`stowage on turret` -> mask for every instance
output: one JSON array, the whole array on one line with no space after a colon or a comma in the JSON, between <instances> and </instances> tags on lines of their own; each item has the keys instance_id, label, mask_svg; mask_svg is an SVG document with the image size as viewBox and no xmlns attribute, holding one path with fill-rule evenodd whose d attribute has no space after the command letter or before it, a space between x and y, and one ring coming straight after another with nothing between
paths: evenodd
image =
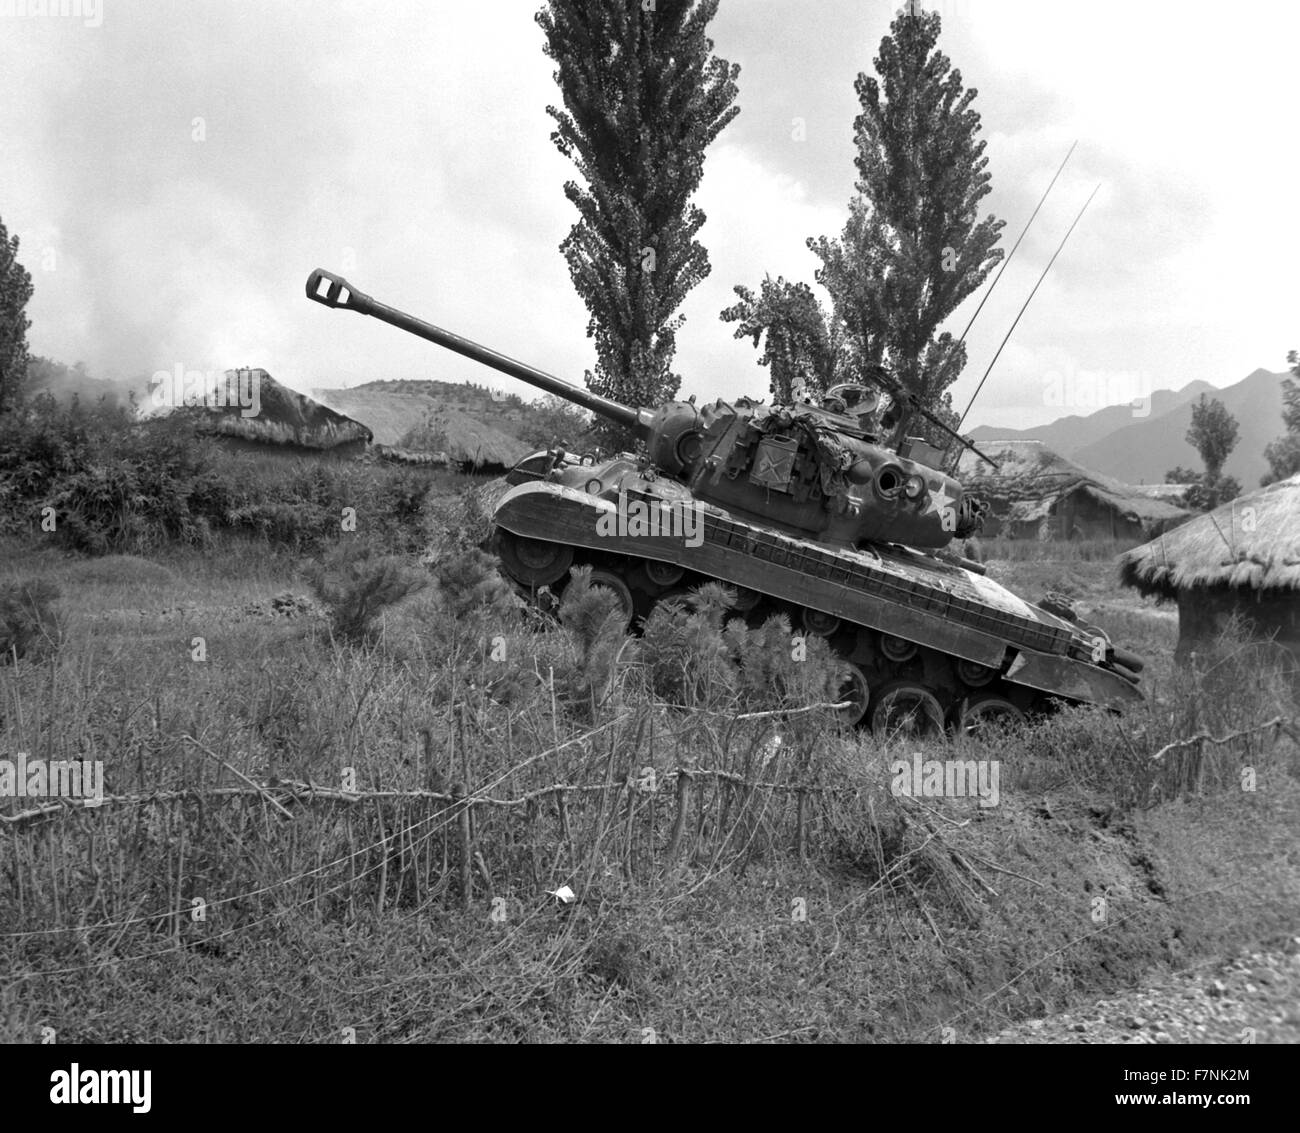
<instances>
[{"instance_id":1,"label":"stowage on turret","mask_svg":"<svg viewBox=\"0 0 1300 1133\"><path fill-rule=\"evenodd\" d=\"M846 664L845 718L883 731L922 734L1013 720L1063 701L1117 706L1139 699L1140 662L1058 600L1032 605L984 576L983 567L950 548L978 533L985 506L944 470L944 452L917 437L886 441L878 418L885 399L906 418L907 396L880 367L863 382L835 386L819 401L770 406L747 398L696 405L693 399L645 409L619 404L374 300L336 275L318 269L309 276L306 294L316 302L369 315L577 404L631 431L644 445L644 455L626 453L600 460L558 448L529 455L514 468L493 516L501 568L525 592L561 593L575 564L592 566L591 582L613 593L630 629L656 606L713 579L735 590L734 611L755 623L781 611L806 632L825 638Z\"/></svg>"}]
</instances>

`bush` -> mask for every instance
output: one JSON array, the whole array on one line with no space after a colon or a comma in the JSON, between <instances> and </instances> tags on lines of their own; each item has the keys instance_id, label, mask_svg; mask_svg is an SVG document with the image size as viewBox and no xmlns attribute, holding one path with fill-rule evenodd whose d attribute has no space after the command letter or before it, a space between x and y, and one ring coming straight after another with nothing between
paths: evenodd
<instances>
[{"instance_id":1,"label":"bush","mask_svg":"<svg viewBox=\"0 0 1300 1133\"><path fill-rule=\"evenodd\" d=\"M428 513L437 478L419 471L320 458L287 459L269 445L265 453L229 452L211 440L194 436L192 421L175 417L135 421L127 408L102 405L87 411L75 403L65 408L44 396L20 413L7 414L0 435L0 533L37 532L45 507L54 508L54 540L66 548L92 554L151 551L169 543L206 547L220 530L251 535L299 553L319 550L337 537L343 508L354 508L360 533L392 553L415 552L428 543Z\"/></svg>"},{"instance_id":2,"label":"bush","mask_svg":"<svg viewBox=\"0 0 1300 1133\"><path fill-rule=\"evenodd\" d=\"M616 596L604 587L590 585L591 565L572 567L570 581L564 591L559 610L560 621L571 635L577 650L577 662L569 678L568 691L577 702L589 704L593 711L606 700L613 687L617 664L629 642Z\"/></svg>"},{"instance_id":3,"label":"bush","mask_svg":"<svg viewBox=\"0 0 1300 1133\"><path fill-rule=\"evenodd\" d=\"M0 663L56 651L62 640L62 628L53 604L61 595L57 587L43 579L30 579L0 586Z\"/></svg>"},{"instance_id":4,"label":"bush","mask_svg":"<svg viewBox=\"0 0 1300 1133\"><path fill-rule=\"evenodd\" d=\"M374 640L375 620L383 610L424 589L430 582L427 574L400 557L380 553L368 545L350 541L341 544L323 558L311 564L304 573L317 598L327 611L335 634L347 642L370 643Z\"/></svg>"}]
</instances>

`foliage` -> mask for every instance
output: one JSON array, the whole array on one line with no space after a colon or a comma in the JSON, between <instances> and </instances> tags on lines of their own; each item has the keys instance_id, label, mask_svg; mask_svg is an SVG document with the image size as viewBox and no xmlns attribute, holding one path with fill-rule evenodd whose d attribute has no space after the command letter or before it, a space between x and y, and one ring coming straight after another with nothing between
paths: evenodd
<instances>
[{"instance_id":1,"label":"foliage","mask_svg":"<svg viewBox=\"0 0 1300 1133\"><path fill-rule=\"evenodd\" d=\"M304 573L317 598L329 614L334 632L342 640L353 643L370 643L375 641L375 620L383 610L424 589L430 582L428 575L401 557L379 553L371 544L354 539L342 541L321 558L307 566Z\"/></svg>"},{"instance_id":2,"label":"foliage","mask_svg":"<svg viewBox=\"0 0 1300 1133\"><path fill-rule=\"evenodd\" d=\"M1214 480L1209 480L1208 475L1199 478L1192 484L1183 496L1184 505L1198 511L1209 511L1238 497L1241 492L1241 485L1235 478L1228 476L1221 476Z\"/></svg>"},{"instance_id":3,"label":"foliage","mask_svg":"<svg viewBox=\"0 0 1300 1133\"><path fill-rule=\"evenodd\" d=\"M299 551L311 551L336 539L345 507L355 510L359 530L391 551L417 551L426 543L425 517L436 480L419 471L322 459L287 460L276 455L230 454L173 417L136 422L129 407L103 400L87 407L75 395L66 407L44 392L6 417L6 428L0 431L0 532L39 531L68 549L95 554L146 550L171 543L205 547L217 531L243 533ZM53 508L54 531L41 528L45 508Z\"/></svg>"},{"instance_id":4,"label":"foliage","mask_svg":"<svg viewBox=\"0 0 1300 1133\"><path fill-rule=\"evenodd\" d=\"M1238 423L1221 401L1202 395L1192 407L1192 421L1185 439L1200 453L1206 469L1202 474L1180 466L1166 473L1166 483L1186 483L1190 486L1184 497L1185 505L1196 510L1208 511L1239 496L1242 488L1236 479L1222 475L1222 466L1236 444L1239 428Z\"/></svg>"},{"instance_id":5,"label":"foliage","mask_svg":"<svg viewBox=\"0 0 1300 1133\"><path fill-rule=\"evenodd\" d=\"M632 406L654 406L673 398L681 381L670 369L683 316L674 315L689 292L709 273L708 253L696 237L706 217L690 200L701 180L705 149L739 111L733 105L739 68L714 55L706 32L719 0L662 0L648 7L639 0L551 0L537 16L546 38L545 54L554 61L565 109L546 108L558 126L551 138L564 156L573 160L585 184L569 181L563 191L580 216L561 246L576 290L589 311L588 336L595 338L597 361L586 382L594 392ZM601 421L596 428L611 448L632 448L626 432Z\"/></svg>"},{"instance_id":6,"label":"foliage","mask_svg":"<svg viewBox=\"0 0 1300 1133\"><path fill-rule=\"evenodd\" d=\"M11 409L20 401L26 380L29 359L26 334L31 322L24 311L33 293L31 274L18 263L19 238L15 235L11 237L0 219L0 415Z\"/></svg>"},{"instance_id":7,"label":"foliage","mask_svg":"<svg viewBox=\"0 0 1300 1133\"><path fill-rule=\"evenodd\" d=\"M979 140L980 116L971 107L977 91L963 89L961 74L936 47L942 23L938 14L902 10L895 18L874 62L878 78L860 74L855 85L861 110L855 121L857 191L840 237L809 239L808 246L822 261L815 278L830 294L832 313L819 330L809 325L821 310L787 288L766 305L747 301L722 313L724 319L740 318L777 341L777 357L783 357L790 343L828 343L834 379L869 383L877 365L886 364L906 397L882 423L946 446L948 437L926 422L913 420L913 405L928 410L953 427L957 422L947 390L966 364L965 347L936 329L982 283L1003 255L995 246L1004 223L990 216L978 220L979 203L990 191L984 142Z\"/></svg>"},{"instance_id":8,"label":"foliage","mask_svg":"<svg viewBox=\"0 0 1300 1133\"><path fill-rule=\"evenodd\" d=\"M1287 361L1292 367L1292 374L1283 381L1283 419L1286 431L1282 436L1266 446L1264 454L1269 464L1269 471L1261 480L1262 486L1300 473L1300 352L1290 351Z\"/></svg>"},{"instance_id":9,"label":"foliage","mask_svg":"<svg viewBox=\"0 0 1300 1133\"><path fill-rule=\"evenodd\" d=\"M627 642L617 597L604 587L590 585L592 569L589 565L572 568L571 578L564 591L559 610L560 621L572 636L577 649L577 662L568 678L567 689L570 696L580 704L589 705L593 713L607 698L612 689L618 660Z\"/></svg>"},{"instance_id":10,"label":"foliage","mask_svg":"<svg viewBox=\"0 0 1300 1133\"><path fill-rule=\"evenodd\" d=\"M1185 966L1294 925L1297 746L1275 728L1239 733L1294 710L1294 693L1254 664L1156 683L1149 703L1124 713L1072 710L1014 738L924 744L925 757L1000 760L1001 804L894 797L889 754L868 734L847 735L828 712L738 721L729 709L683 712L631 697L591 722L552 704L547 673L571 655L565 630L512 636L510 658L531 686L519 702L499 700L501 663L466 651L425 667L333 643L318 620L243 613L247 602L285 589L295 564L265 546L227 541L210 554L169 550L178 578L168 584L128 563L75 562L41 548L0 546L0 574L56 581L77 629L50 670L24 664L1 671L0 749L52 758L107 752L106 793L120 798L85 822L80 806L5 827L13 848L0 872L5 981L0 1040L36 1042L48 1025L66 1042L335 1041L355 1026L357 1041L643 1041L650 1026L660 1041L936 1041L946 1025L973 1039L1108 994L1175 960ZM182 597L210 610L208 663L187 664L171 608ZM1080 932L1080 909L1094 893L1108 894L1111 929ZM437 794L462 778L473 796L515 805L456 806ZM207 919L176 915L178 888L209 900ZM1085 577L1098 595L1112 591L1110 564L1092 563ZM792 895L806 895L807 921L791 921ZM340 792L341 768L355 768L357 794ZM564 884L578 895L568 906L548 894ZM1151 756L1202 732L1226 743L1194 742ZM1245 767L1259 776L1258 791L1241 790Z\"/></svg>"},{"instance_id":11,"label":"foliage","mask_svg":"<svg viewBox=\"0 0 1300 1133\"><path fill-rule=\"evenodd\" d=\"M462 547L429 565L445 610L456 620L479 616L501 622L516 615L519 603L510 587L497 570L495 557L478 547Z\"/></svg>"},{"instance_id":12,"label":"foliage","mask_svg":"<svg viewBox=\"0 0 1300 1133\"><path fill-rule=\"evenodd\" d=\"M1220 478L1223 465L1236 444L1239 430L1237 422L1220 400L1208 398L1204 392L1192 407L1192 421L1186 439L1199 453L1205 465L1207 482L1213 482Z\"/></svg>"},{"instance_id":13,"label":"foliage","mask_svg":"<svg viewBox=\"0 0 1300 1133\"><path fill-rule=\"evenodd\" d=\"M0 585L0 664L58 649L62 636L60 620L53 604L62 596L59 588L46 579L29 578Z\"/></svg>"},{"instance_id":14,"label":"foliage","mask_svg":"<svg viewBox=\"0 0 1300 1133\"><path fill-rule=\"evenodd\" d=\"M589 414L572 403L560 397L549 394L535 400L528 406L518 435L520 440L534 450L548 449L557 446L579 451L583 449L583 440L592 430L592 421Z\"/></svg>"},{"instance_id":15,"label":"foliage","mask_svg":"<svg viewBox=\"0 0 1300 1133\"><path fill-rule=\"evenodd\" d=\"M840 323L829 318L821 303L807 284L789 282L779 276L774 282L769 275L765 278L757 297L749 288L739 285L733 288L740 301L720 314L723 321L738 322L734 338L751 338L756 349L762 337L766 337L758 364L769 367L771 394L776 404L789 404L804 396L813 401L834 383L843 363Z\"/></svg>"}]
</instances>

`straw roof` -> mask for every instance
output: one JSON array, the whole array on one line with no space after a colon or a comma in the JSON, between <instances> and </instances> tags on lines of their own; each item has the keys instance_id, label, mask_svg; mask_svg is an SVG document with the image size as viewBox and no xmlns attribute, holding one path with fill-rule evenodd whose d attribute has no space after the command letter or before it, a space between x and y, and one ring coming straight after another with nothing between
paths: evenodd
<instances>
[{"instance_id":1,"label":"straw roof","mask_svg":"<svg viewBox=\"0 0 1300 1133\"><path fill-rule=\"evenodd\" d=\"M958 475L968 493L1008 502L1007 518L1018 523L1045 518L1060 499L1076 490L1135 522L1151 533L1181 521L1189 513L1156 495L1076 464L1037 441L982 441L978 447L1000 465L997 471L968 450L962 454Z\"/></svg>"},{"instance_id":2,"label":"straw roof","mask_svg":"<svg viewBox=\"0 0 1300 1133\"><path fill-rule=\"evenodd\" d=\"M1146 593L1172 598L1182 589L1215 587L1248 588L1255 591L1300 589L1300 473L1290 478L1242 496L1120 556L1121 581Z\"/></svg>"},{"instance_id":3,"label":"straw roof","mask_svg":"<svg viewBox=\"0 0 1300 1133\"><path fill-rule=\"evenodd\" d=\"M250 375L256 382L260 404L255 416L245 416L239 404L203 404L178 408L174 413L191 418L197 431L206 434L227 436L276 445L291 445L309 449L328 450L342 444L360 442L367 445L372 439L371 431L354 420L280 384L262 368L249 371L226 371L227 389L238 389L240 374Z\"/></svg>"},{"instance_id":4,"label":"straw roof","mask_svg":"<svg viewBox=\"0 0 1300 1133\"><path fill-rule=\"evenodd\" d=\"M529 447L503 431L456 409L440 409L428 414L423 424L402 437L400 448L417 451L443 451L455 462L475 467L493 466L511 468L530 451Z\"/></svg>"},{"instance_id":5,"label":"straw roof","mask_svg":"<svg viewBox=\"0 0 1300 1133\"><path fill-rule=\"evenodd\" d=\"M379 460L388 462L424 466L432 466L445 467L452 463L447 453L443 452L416 451L379 444L370 446L369 453Z\"/></svg>"}]
</instances>

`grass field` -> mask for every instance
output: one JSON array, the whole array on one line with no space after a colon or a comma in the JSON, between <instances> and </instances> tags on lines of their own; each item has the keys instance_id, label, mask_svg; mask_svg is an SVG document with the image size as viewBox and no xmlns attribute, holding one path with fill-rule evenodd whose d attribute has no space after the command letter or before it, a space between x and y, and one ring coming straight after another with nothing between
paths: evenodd
<instances>
[{"instance_id":1,"label":"grass field","mask_svg":"<svg viewBox=\"0 0 1300 1133\"><path fill-rule=\"evenodd\" d=\"M369 643L342 641L312 601L297 560L255 541L222 540L212 551L75 558L12 538L0 550L0 583L39 576L60 587L61 646L0 669L0 758L103 760L109 802L12 820L36 800L0 802L0 1038L35 1042L47 1026L63 1041L973 1041L1007 1023L1122 987L1150 972L1300 929L1300 749L1271 719L1297 717L1291 686L1253 650L1239 650L1202 678L1172 669L1176 623L1169 613L1117 589L1111 563L1082 556L991 561L989 575L1031 599L1057 589L1128 647L1149 657L1149 703L1121 717L1079 708L1015 734L933 745L926 758L999 761L1001 800L900 798L891 791L891 763L912 753L839 728L829 710L763 716L710 664L690 662L694 711L669 709L652 690L650 648L525 623L436 584L387 610ZM775 675L785 709L816 702L815 679ZM1200 732L1230 739L1154 753ZM565 905L547 892L568 885L577 899Z\"/></svg>"}]
</instances>

